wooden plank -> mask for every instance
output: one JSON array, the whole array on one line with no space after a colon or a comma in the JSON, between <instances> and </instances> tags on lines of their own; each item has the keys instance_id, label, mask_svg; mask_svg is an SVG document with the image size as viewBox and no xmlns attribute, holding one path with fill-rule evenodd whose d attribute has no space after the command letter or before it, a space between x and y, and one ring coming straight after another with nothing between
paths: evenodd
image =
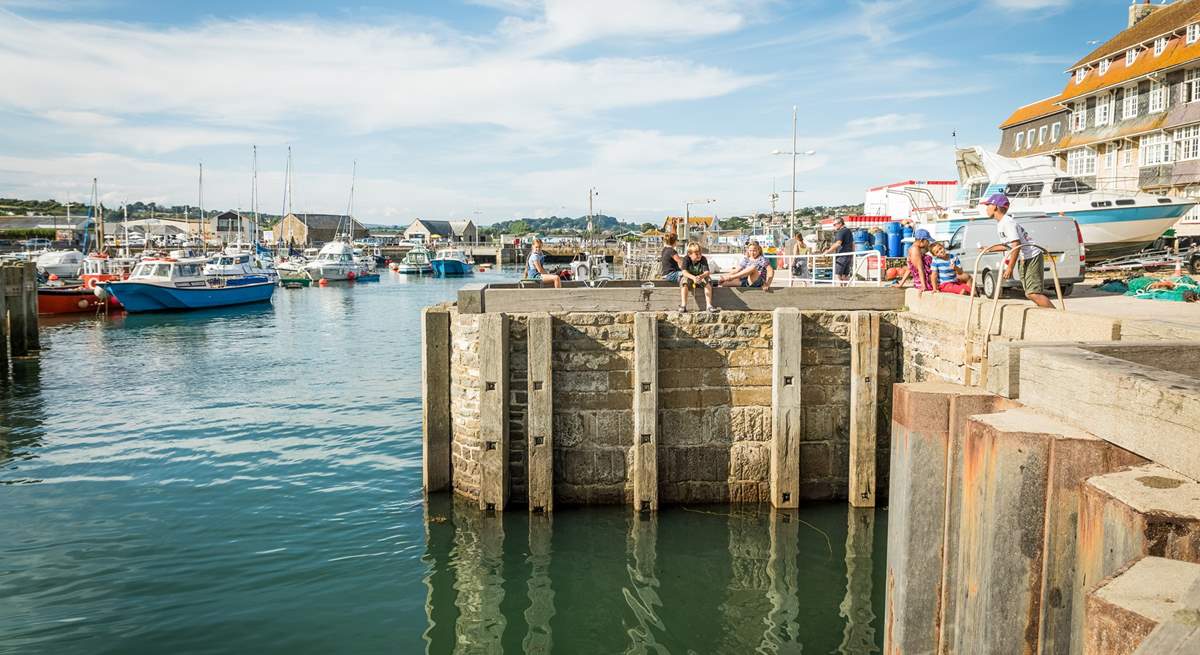
<instances>
[{"instance_id":1,"label":"wooden plank","mask_svg":"<svg viewBox=\"0 0 1200 655\"><path fill-rule=\"evenodd\" d=\"M2 268L9 316L9 341L13 358L28 355L28 347L26 323L28 318L27 297L21 289L23 272L21 264L10 264Z\"/></svg>"},{"instance_id":2,"label":"wooden plank","mask_svg":"<svg viewBox=\"0 0 1200 655\"><path fill-rule=\"evenodd\" d=\"M25 335L28 348L32 351L40 350L39 323L38 324L37 270L35 262L23 262L22 288L25 295L25 303L28 313L25 323Z\"/></svg>"},{"instance_id":3,"label":"wooden plank","mask_svg":"<svg viewBox=\"0 0 1200 655\"><path fill-rule=\"evenodd\" d=\"M769 478L772 507L794 509L799 506L800 458L800 443L802 431L801 373L802 318L799 310L792 308L782 308L774 310L773 325L772 410L772 435Z\"/></svg>"},{"instance_id":4,"label":"wooden plank","mask_svg":"<svg viewBox=\"0 0 1200 655\"><path fill-rule=\"evenodd\" d=\"M8 318L8 310L9 304L7 295L0 288L0 362L7 362L9 357L9 338L10 330ZM4 286L8 283L4 272L6 267L0 267L0 287Z\"/></svg>"},{"instance_id":5,"label":"wooden plank","mask_svg":"<svg viewBox=\"0 0 1200 655\"><path fill-rule=\"evenodd\" d=\"M533 308L550 313L571 312L635 312L672 311L678 307L679 299L678 287L656 285L646 288L611 287L554 289L550 288L486 288L481 291L482 301L478 303L465 289L459 293L460 311L466 313L481 311L495 312L524 313ZM792 307L807 311L887 311L900 309L904 303L904 290L887 287L797 287L774 289L769 291L734 288L719 288L714 290L714 303L724 310L741 310L771 311L779 307Z\"/></svg>"},{"instance_id":6,"label":"wooden plank","mask_svg":"<svg viewBox=\"0 0 1200 655\"><path fill-rule=\"evenodd\" d=\"M553 429L552 372L552 318L547 314L535 314L528 317L527 338L528 366L527 417L526 427L528 460L527 477L528 504L531 512L551 512L553 508Z\"/></svg>"},{"instance_id":7,"label":"wooden plank","mask_svg":"<svg viewBox=\"0 0 1200 655\"><path fill-rule=\"evenodd\" d=\"M651 313L639 313L634 316L634 336L633 413L634 417L633 454L633 502L635 511L656 511L659 507L657 457L658 431L658 340L656 315Z\"/></svg>"},{"instance_id":8,"label":"wooden plank","mask_svg":"<svg viewBox=\"0 0 1200 655\"><path fill-rule=\"evenodd\" d=\"M855 507L874 507L876 503L876 467L878 392L878 359L880 328L880 314L873 312L853 312L850 316L851 365L850 416L849 503Z\"/></svg>"},{"instance_id":9,"label":"wooden plank","mask_svg":"<svg viewBox=\"0 0 1200 655\"><path fill-rule=\"evenodd\" d=\"M504 511L509 497L509 413L508 316L504 314L489 314L480 317L480 432L482 444L481 457L481 483L479 503L481 510Z\"/></svg>"},{"instance_id":10,"label":"wooden plank","mask_svg":"<svg viewBox=\"0 0 1200 655\"><path fill-rule=\"evenodd\" d=\"M425 494L447 490L451 485L450 340L450 314L446 310L434 307L424 309L422 313L422 375L423 487Z\"/></svg>"}]
</instances>

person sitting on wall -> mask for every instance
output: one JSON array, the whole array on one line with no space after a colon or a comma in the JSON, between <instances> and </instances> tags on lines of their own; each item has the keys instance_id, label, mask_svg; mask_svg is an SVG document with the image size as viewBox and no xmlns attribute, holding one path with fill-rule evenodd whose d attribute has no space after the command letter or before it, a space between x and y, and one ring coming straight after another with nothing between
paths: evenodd
<instances>
[{"instance_id":1,"label":"person sitting on wall","mask_svg":"<svg viewBox=\"0 0 1200 655\"><path fill-rule=\"evenodd\" d=\"M687 311L687 297L689 292L697 288L703 288L706 302L706 310L710 312L719 311L714 305L711 273L707 259L703 254L700 245L692 241L687 247L687 255L684 259L684 264L680 281L681 303L678 310L682 313Z\"/></svg>"},{"instance_id":2,"label":"person sitting on wall","mask_svg":"<svg viewBox=\"0 0 1200 655\"><path fill-rule=\"evenodd\" d=\"M677 236L672 233L668 233L664 238L664 246L661 252L660 259L660 269L662 279L673 283L677 283L681 280L682 274L683 259L680 257L675 248L677 241Z\"/></svg>"},{"instance_id":3,"label":"person sitting on wall","mask_svg":"<svg viewBox=\"0 0 1200 655\"><path fill-rule=\"evenodd\" d=\"M932 257L929 252L929 245L931 241L931 235L927 230L921 229L914 234L914 242L909 246L906 257L908 265L902 276L895 284L899 287L904 287L910 279L914 282L914 287L921 291L938 291L934 283L931 269Z\"/></svg>"},{"instance_id":4,"label":"person sitting on wall","mask_svg":"<svg viewBox=\"0 0 1200 655\"><path fill-rule=\"evenodd\" d=\"M930 265L938 291L942 293L949 293L959 295L969 295L971 277L962 270L959 258L950 254L945 245L940 242L933 242L930 247L931 260Z\"/></svg>"},{"instance_id":5,"label":"person sitting on wall","mask_svg":"<svg viewBox=\"0 0 1200 655\"><path fill-rule=\"evenodd\" d=\"M535 280L544 285L549 285L555 288L561 288L561 280L559 276L548 273L544 266L545 255L542 249L544 244L540 238L535 238L533 242L531 251L527 261L526 279Z\"/></svg>"},{"instance_id":6,"label":"person sitting on wall","mask_svg":"<svg viewBox=\"0 0 1200 655\"><path fill-rule=\"evenodd\" d=\"M739 286L749 288L769 288L774 272L763 252L762 248L758 241L752 239L747 245L745 254L735 271L720 280L720 286Z\"/></svg>"}]
</instances>

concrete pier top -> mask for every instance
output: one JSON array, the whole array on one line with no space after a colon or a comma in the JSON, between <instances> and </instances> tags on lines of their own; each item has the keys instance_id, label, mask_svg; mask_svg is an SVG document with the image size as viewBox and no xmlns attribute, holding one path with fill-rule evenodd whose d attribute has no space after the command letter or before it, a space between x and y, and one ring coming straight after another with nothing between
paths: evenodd
<instances>
[{"instance_id":1,"label":"concrete pier top","mask_svg":"<svg viewBox=\"0 0 1200 655\"><path fill-rule=\"evenodd\" d=\"M1181 517L1200 518L1200 483L1160 465L1152 463L1088 479L1089 485L1121 501L1140 513L1147 514L1166 514Z\"/></svg>"},{"instance_id":2,"label":"concrete pier top","mask_svg":"<svg viewBox=\"0 0 1200 655\"><path fill-rule=\"evenodd\" d=\"M1097 599L1145 618L1156 625L1171 619L1179 608L1179 601L1191 587L1200 581L1200 565L1175 560L1156 557L1146 557L1114 576L1094 592Z\"/></svg>"}]
</instances>

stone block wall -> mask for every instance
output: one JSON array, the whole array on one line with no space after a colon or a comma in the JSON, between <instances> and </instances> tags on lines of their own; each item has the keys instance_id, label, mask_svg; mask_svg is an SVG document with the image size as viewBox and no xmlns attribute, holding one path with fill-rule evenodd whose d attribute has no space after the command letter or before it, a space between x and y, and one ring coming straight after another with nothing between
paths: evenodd
<instances>
[{"instance_id":1,"label":"stone block wall","mask_svg":"<svg viewBox=\"0 0 1200 655\"><path fill-rule=\"evenodd\" d=\"M772 313L732 310L718 314L661 312L657 315L659 362L659 494L664 503L768 502L771 427ZM553 385L554 491L556 502L568 504L622 504L630 502L633 435L633 312L554 314L553 319ZM801 451L801 498L811 500L845 498L848 484L850 413L850 367L849 314L845 312L804 312L801 387L804 417ZM452 455L454 490L471 498L479 494L479 315L453 314L451 318ZM511 503L526 503L527 314L511 314L509 325L509 460ZM888 391L898 378L898 335L892 314L885 314L880 336L879 389ZM878 488L886 491L891 395L881 390L879 408Z\"/></svg>"}]
</instances>

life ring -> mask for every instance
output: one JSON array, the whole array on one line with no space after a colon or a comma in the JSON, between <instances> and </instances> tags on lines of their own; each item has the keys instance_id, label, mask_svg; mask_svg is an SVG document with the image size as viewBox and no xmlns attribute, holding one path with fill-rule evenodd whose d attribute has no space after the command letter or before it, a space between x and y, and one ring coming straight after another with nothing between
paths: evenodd
<instances>
[{"instance_id":1,"label":"life ring","mask_svg":"<svg viewBox=\"0 0 1200 655\"><path fill-rule=\"evenodd\" d=\"M96 278L90 278L86 281L85 286L89 289L93 290L97 287L98 283Z\"/></svg>"}]
</instances>

